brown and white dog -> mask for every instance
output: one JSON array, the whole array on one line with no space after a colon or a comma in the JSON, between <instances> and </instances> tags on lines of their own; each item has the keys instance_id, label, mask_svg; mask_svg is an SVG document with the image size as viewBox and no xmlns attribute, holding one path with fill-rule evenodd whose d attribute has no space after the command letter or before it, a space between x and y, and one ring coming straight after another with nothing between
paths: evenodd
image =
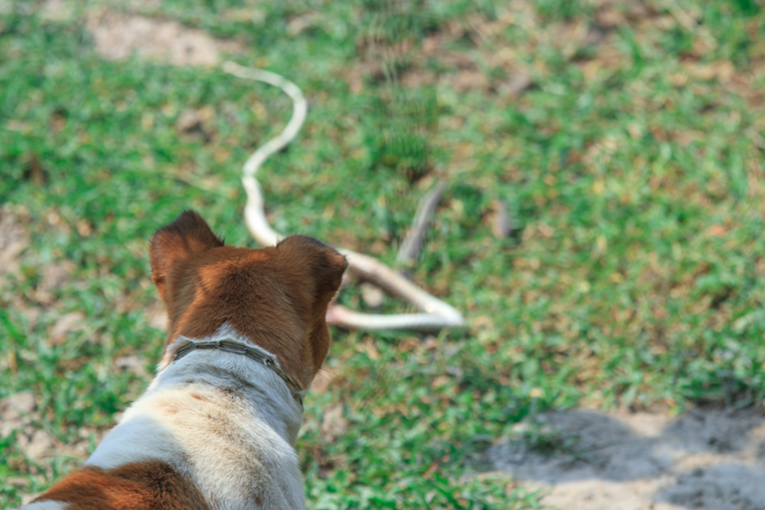
<instances>
[{"instance_id":1,"label":"brown and white dog","mask_svg":"<svg viewBox=\"0 0 765 510\"><path fill-rule=\"evenodd\" d=\"M146 391L125 413L81 469L68 475L23 509L28 510L171 510L304 509L304 493L295 445L303 414L302 398L328 352L330 337L325 318L328 304L338 289L347 261L337 251L307 236L290 236L273 248L251 249L225 246L196 212L188 211L153 235L150 248L152 278L168 310L169 332L157 376Z\"/></svg>"}]
</instances>

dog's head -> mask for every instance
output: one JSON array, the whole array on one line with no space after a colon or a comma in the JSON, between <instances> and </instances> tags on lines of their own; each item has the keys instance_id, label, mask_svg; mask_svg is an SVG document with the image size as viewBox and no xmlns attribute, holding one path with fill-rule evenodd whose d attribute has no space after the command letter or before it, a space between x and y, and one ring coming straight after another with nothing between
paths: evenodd
<instances>
[{"instance_id":1,"label":"dog's head","mask_svg":"<svg viewBox=\"0 0 765 510\"><path fill-rule=\"evenodd\" d=\"M181 335L191 338L209 337L225 324L276 356L284 372L304 388L308 386L321 366L328 351L330 338L325 318L328 304L340 286L342 275L347 265L345 258L335 250L310 237L298 235L287 237L275 247L252 249L227 246L214 234L200 215L193 211L185 211L173 222L157 231L151 239L150 250L152 277L161 298L167 306L169 325L166 347Z\"/></svg>"}]
</instances>

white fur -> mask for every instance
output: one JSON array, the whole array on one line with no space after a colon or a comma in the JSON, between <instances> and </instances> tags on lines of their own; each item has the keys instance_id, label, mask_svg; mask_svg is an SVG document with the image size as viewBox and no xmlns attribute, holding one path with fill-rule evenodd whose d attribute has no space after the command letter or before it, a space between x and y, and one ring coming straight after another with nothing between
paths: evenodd
<instances>
[{"instance_id":1,"label":"white fur","mask_svg":"<svg viewBox=\"0 0 765 510\"><path fill-rule=\"evenodd\" d=\"M65 510L68 505L68 503L61 502L49 500L43 500L24 506L23 506L21 510Z\"/></svg>"},{"instance_id":2,"label":"white fur","mask_svg":"<svg viewBox=\"0 0 765 510\"><path fill-rule=\"evenodd\" d=\"M193 350L172 364L162 363L158 374L147 391L124 414L119 424L107 436L85 464L110 469L129 462L160 460L167 462L194 481L214 510L260 509L304 509L304 489L294 447L302 419L302 407L293 397L285 382L272 370L244 356L215 350ZM230 338L253 345L224 326L213 337L191 340L200 342ZM170 354L174 353L175 344L167 348Z\"/></svg>"}]
</instances>

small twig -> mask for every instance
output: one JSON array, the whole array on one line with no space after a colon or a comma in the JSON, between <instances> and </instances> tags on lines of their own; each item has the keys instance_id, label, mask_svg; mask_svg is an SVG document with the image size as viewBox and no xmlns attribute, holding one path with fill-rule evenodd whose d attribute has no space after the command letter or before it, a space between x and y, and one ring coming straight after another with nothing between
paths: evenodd
<instances>
[{"instance_id":1,"label":"small twig","mask_svg":"<svg viewBox=\"0 0 765 510\"><path fill-rule=\"evenodd\" d=\"M511 218L509 214L507 206L504 201L497 199L493 201L496 215L492 228L493 234L498 238L503 239L508 237L513 232L513 226Z\"/></svg>"},{"instance_id":2,"label":"small twig","mask_svg":"<svg viewBox=\"0 0 765 510\"><path fill-rule=\"evenodd\" d=\"M448 186L444 181L438 183L434 189L426 195L419 205L413 220L412 226L405 237L400 247L397 257L397 262L408 265L416 262L424 245L427 230L431 224L431 220L445 191Z\"/></svg>"}]
</instances>

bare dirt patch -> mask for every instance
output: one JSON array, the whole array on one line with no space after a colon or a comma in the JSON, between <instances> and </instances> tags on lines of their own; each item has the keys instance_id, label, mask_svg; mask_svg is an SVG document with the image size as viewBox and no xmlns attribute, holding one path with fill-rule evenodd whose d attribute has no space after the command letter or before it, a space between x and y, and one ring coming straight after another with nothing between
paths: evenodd
<instances>
[{"instance_id":1,"label":"bare dirt patch","mask_svg":"<svg viewBox=\"0 0 765 510\"><path fill-rule=\"evenodd\" d=\"M592 411L549 412L539 417L546 437L553 438L550 454L541 449L532 449L523 441L505 440L497 443L486 454L496 470L512 473L514 478L548 492L542 501L550 507L568 510L671 510L690 509L723 510L760 510L765 508L765 417L761 411L743 411L695 410L677 419L657 414L620 412L604 414Z\"/></svg>"},{"instance_id":2,"label":"bare dirt patch","mask_svg":"<svg viewBox=\"0 0 765 510\"><path fill-rule=\"evenodd\" d=\"M30 416L35 410L36 406L35 395L31 392L21 392L0 400L0 424L0 437L6 437L15 430L19 428L28 426L31 422Z\"/></svg>"},{"instance_id":3,"label":"bare dirt patch","mask_svg":"<svg viewBox=\"0 0 765 510\"><path fill-rule=\"evenodd\" d=\"M24 226L24 222L20 215L14 213L13 209L8 203L0 211L0 286L1 286L4 276L16 274L19 270L22 258L23 251L29 246L30 237Z\"/></svg>"},{"instance_id":4,"label":"bare dirt patch","mask_svg":"<svg viewBox=\"0 0 765 510\"><path fill-rule=\"evenodd\" d=\"M128 58L135 53L140 57L160 63L166 63L178 66L216 66L220 61L222 53L234 53L242 50L241 46L237 42L216 40L203 31L186 27L174 21L150 18L104 10L89 13L87 17L87 27L93 35L97 53L110 60L120 60Z\"/></svg>"}]
</instances>

